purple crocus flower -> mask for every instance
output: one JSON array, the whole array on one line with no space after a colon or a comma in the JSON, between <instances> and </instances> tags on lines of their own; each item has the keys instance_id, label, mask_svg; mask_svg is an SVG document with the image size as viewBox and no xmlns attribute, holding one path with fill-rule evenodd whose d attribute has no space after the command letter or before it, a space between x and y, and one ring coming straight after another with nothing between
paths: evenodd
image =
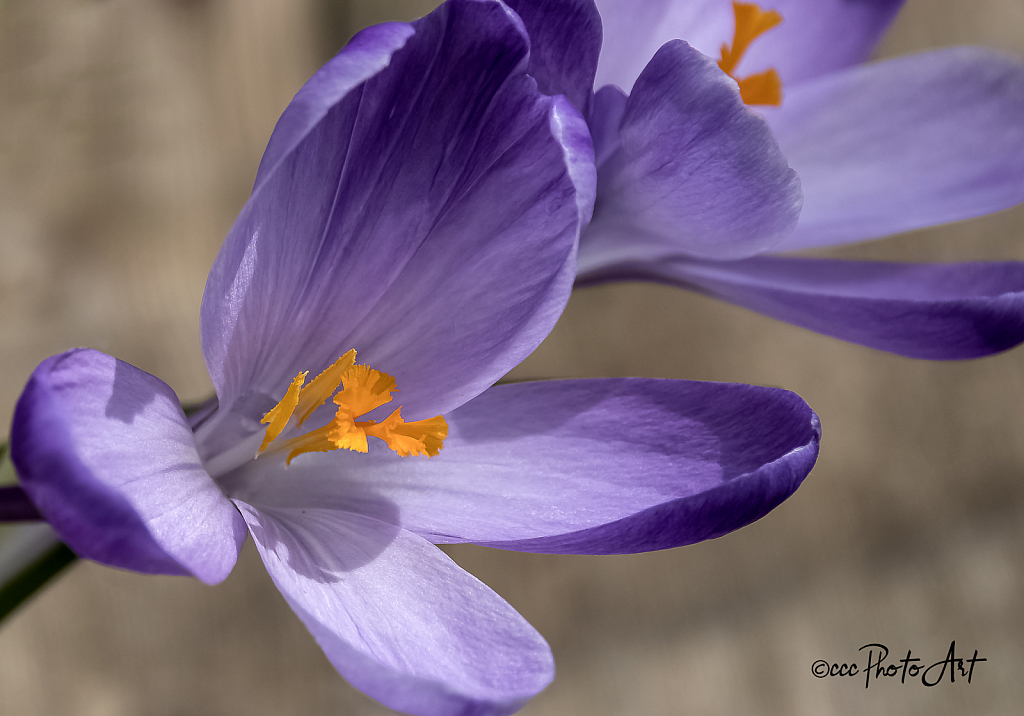
<instances>
[{"instance_id":1,"label":"purple crocus flower","mask_svg":"<svg viewBox=\"0 0 1024 716\"><path fill-rule=\"evenodd\" d=\"M1024 340L1024 264L1018 262L933 265L781 256L764 253L840 245L996 211L1024 201L1024 61L983 48L960 47L862 65L899 9L903 0L767 0L774 12L725 0L559 0L509 0L525 20L534 44L534 71L546 92L566 94L589 119L599 171L595 215L580 239L578 286L618 280L651 280L698 291L825 334L910 357L933 359L973 358L1004 350ZM774 73L781 83L782 106L747 107L737 88ZM748 100L772 102L770 92Z\"/></svg>"},{"instance_id":2,"label":"purple crocus flower","mask_svg":"<svg viewBox=\"0 0 1024 716\"><path fill-rule=\"evenodd\" d=\"M385 24L364 30L300 90L273 132L252 192L213 266L202 304L202 345L217 397L187 418L170 386L142 370L99 352L81 349L48 358L34 371L15 411L10 447L23 491L77 554L109 565L149 573L191 575L211 584L226 578L248 533L276 584L340 673L358 688L392 708L425 715L510 713L546 686L554 675L550 650L538 633L502 599L453 563L435 544L466 542L532 552L607 554L661 549L716 537L761 517L795 491L817 458L818 418L799 397L779 389L666 380L610 379L492 385L537 346L554 324L572 289L578 237L596 193L593 156L584 120L564 98L541 94L529 74L529 41L519 18L498 0L452 0L415 24ZM11 514L24 516L25 506L8 490Z\"/></svg>"}]
</instances>

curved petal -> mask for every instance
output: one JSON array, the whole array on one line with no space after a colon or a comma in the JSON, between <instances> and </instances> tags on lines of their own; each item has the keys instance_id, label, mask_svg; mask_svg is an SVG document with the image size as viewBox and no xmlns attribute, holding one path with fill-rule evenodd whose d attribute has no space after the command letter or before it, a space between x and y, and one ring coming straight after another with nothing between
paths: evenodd
<instances>
[{"instance_id":1,"label":"curved petal","mask_svg":"<svg viewBox=\"0 0 1024 716\"><path fill-rule=\"evenodd\" d=\"M78 349L47 359L36 368L16 406L11 435L11 455L25 491L61 537L78 555L109 565L147 573L191 574L208 583L220 582L231 571L246 533L244 522L230 501L225 498L201 465L193 436L174 392L158 378L95 350Z\"/></svg>"},{"instance_id":2,"label":"curved petal","mask_svg":"<svg viewBox=\"0 0 1024 716\"><path fill-rule=\"evenodd\" d=\"M261 501L301 509L314 505L356 510L399 525L437 542L469 542L522 551L609 554L663 549L717 537L762 517L796 490L815 462L820 432L817 417L799 397L787 391L744 385L644 379L606 379L523 383L496 386L447 416L449 434L441 454L428 460L399 458L385 450L372 449L368 455L304 455L294 460L286 476L245 484Z\"/></svg>"},{"instance_id":3,"label":"curved petal","mask_svg":"<svg viewBox=\"0 0 1024 716\"><path fill-rule=\"evenodd\" d=\"M415 32L384 69L343 97L254 192L232 229L209 277L202 310L203 351L223 408L255 416L272 407L299 371L317 372L354 347L360 360L396 377L407 419L426 418L457 406L491 384L532 351L547 334L567 301L575 271L575 248L582 214L588 214L594 179L592 153L582 118L564 101L540 95L527 73L528 43L518 18L498 0L452 0L414 25Z\"/></svg>"},{"instance_id":4,"label":"curved petal","mask_svg":"<svg viewBox=\"0 0 1024 716\"><path fill-rule=\"evenodd\" d=\"M671 42L662 47L644 70L622 110L616 151L609 151L608 127L621 103L616 92L597 94L593 121L598 128L600 156L597 201L592 221L580 242L580 271L590 270L603 263L665 252L720 259L753 255L774 246L793 230L800 212L801 196L799 179L788 166L764 120L742 103L737 86L708 59L682 42Z\"/></svg>"},{"instance_id":5,"label":"curved petal","mask_svg":"<svg viewBox=\"0 0 1024 716\"><path fill-rule=\"evenodd\" d=\"M753 74L774 66L779 71L784 87L856 64L865 60L902 5L904 0L763 0L762 7L779 10L784 22L755 41L737 70L743 75ZM597 75L597 85L612 83L628 90L650 56L664 43L673 39L683 39L709 57L719 59L721 45L732 41L735 24L731 2L723 0L596 0L604 23L604 42Z\"/></svg>"},{"instance_id":6,"label":"curved petal","mask_svg":"<svg viewBox=\"0 0 1024 716\"><path fill-rule=\"evenodd\" d=\"M793 89L782 108L765 113L787 158L802 178L805 202L797 229L775 249L781 250L852 242L997 211L1024 201L1024 60L982 48L960 47L881 62L847 71Z\"/></svg>"},{"instance_id":7,"label":"curved petal","mask_svg":"<svg viewBox=\"0 0 1024 716\"><path fill-rule=\"evenodd\" d=\"M602 276L593 276L592 283L610 280L654 280L695 290L805 328L852 342L914 358L939 360L976 358L1006 350L1024 341L1024 263L909 264L780 257L760 257L736 262L697 262L681 260L619 266Z\"/></svg>"},{"instance_id":8,"label":"curved petal","mask_svg":"<svg viewBox=\"0 0 1024 716\"><path fill-rule=\"evenodd\" d=\"M393 53L401 47L413 32L413 27L404 23L384 23L363 29L351 38L348 44L301 88L278 120L260 164L254 186L255 192L266 179L331 110L340 101L359 84L376 74L390 63Z\"/></svg>"},{"instance_id":9,"label":"curved petal","mask_svg":"<svg viewBox=\"0 0 1024 716\"><path fill-rule=\"evenodd\" d=\"M498 595L456 565L438 549L414 534L362 515L315 508L304 510L253 507L238 501L268 571L288 603L307 626L335 668L356 687L389 707L420 716L448 716L452 714L496 715L513 713L551 681L554 669L550 650L540 635Z\"/></svg>"},{"instance_id":10,"label":"curved petal","mask_svg":"<svg viewBox=\"0 0 1024 716\"><path fill-rule=\"evenodd\" d=\"M521 17L530 39L531 54L529 72L537 81L539 90L549 95L564 94L583 116L587 116L602 40L601 19L593 0L507 0L507 4Z\"/></svg>"}]
</instances>

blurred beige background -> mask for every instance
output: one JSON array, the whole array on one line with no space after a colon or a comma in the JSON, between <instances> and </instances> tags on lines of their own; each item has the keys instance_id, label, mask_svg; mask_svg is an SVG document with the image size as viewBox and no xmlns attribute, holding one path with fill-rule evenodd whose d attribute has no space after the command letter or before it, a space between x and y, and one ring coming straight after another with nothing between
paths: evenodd
<instances>
[{"instance_id":1,"label":"blurred beige background","mask_svg":"<svg viewBox=\"0 0 1024 716\"><path fill-rule=\"evenodd\" d=\"M514 373L516 377L656 376L780 385L799 392L821 415L824 431L820 461L801 491L763 521L714 542L655 554L597 558L525 555L468 547L449 552L518 608L549 640L559 665L555 683L521 712L530 716L734 714L1010 714L1024 701L1024 349L967 364L917 362L849 345L677 290L648 285L617 285L577 292L552 337ZM275 119L302 82L359 26L384 19L409 19L430 10L431 2L312 0L0 0L0 365L0 407L9 412L34 364L57 351L83 344L109 352L166 379L185 401L211 392L199 349L198 309L207 270L248 189ZM213 588L186 579L146 577L80 563L0 627L0 714L63 716L390 714L341 680L278 595L249 544L229 580ZM1023 0L911 0L879 51L887 56L958 43L978 43L1024 54ZM843 251L833 255L912 260L1024 259L1024 210L1018 210ZM973 681L936 686L812 677L812 661L853 661L861 644L882 641L898 659L908 648L929 662L941 659L954 638L960 651L982 653Z\"/></svg>"}]
</instances>

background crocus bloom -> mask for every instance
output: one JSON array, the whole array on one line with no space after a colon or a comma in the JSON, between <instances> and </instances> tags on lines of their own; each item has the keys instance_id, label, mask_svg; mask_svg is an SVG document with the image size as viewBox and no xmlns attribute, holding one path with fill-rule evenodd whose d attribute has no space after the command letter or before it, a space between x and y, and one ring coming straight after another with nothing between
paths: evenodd
<instances>
[{"instance_id":1,"label":"background crocus bloom","mask_svg":"<svg viewBox=\"0 0 1024 716\"><path fill-rule=\"evenodd\" d=\"M839 245L996 211L1024 201L1024 65L1019 58L980 48L959 47L861 66L902 4L901 0L774 0L763 5L779 11L783 22L753 39L733 74L742 78L776 69L782 84L782 107L746 107L733 80L718 67L722 46L732 42L736 23L731 0L572 0L565 2L514 0L537 45L536 72L549 92L565 92L587 116L594 138L599 180L594 218L581 237L578 286L617 280L654 280L698 291L822 333L911 357L934 359L972 358L1004 350L1024 340L1024 265L1018 262L927 265L758 255L764 252Z\"/></svg>"},{"instance_id":2,"label":"background crocus bloom","mask_svg":"<svg viewBox=\"0 0 1024 716\"><path fill-rule=\"evenodd\" d=\"M819 434L817 417L801 399L787 391L738 385L636 379L548 382L490 386L538 345L559 316L574 282L577 237L594 198L594 173L590 143L582 119L565 100L540 94L528 74L529 44L518 18L496 0L452 0L422 21L367 28L303 87L280 119L265 154L252 192L211 270L202 307L202 345L218 399L187 418L165 382L103 353L82 349L48 358L35 370L16 408L10 447L25 493L78 554L110 565L150 573L191 575L213 584L230 573L246 535L251 534L277 586L340 672L354 685L393 708L417 714L510 713L550 682L554 667L547 644L507 603L448 559L434 543L468 542L534 552L619 553L665 548L719 536L762 516L795 491L816 460ZM266 433L261 418L286 399L297 375L316 376L354 348L360 361L395 378L396 398L360 421L381 420L398 404L407 422L445 420L444 447L432 457L403 457L374 438L363 452L340 449L289 456L271 447L254 461ZM354 398L315 410L301 430L290 422L276 438L284 441L329 424ZM299 411L316 408L299 393Z\"/></svg>"}]
</instances>

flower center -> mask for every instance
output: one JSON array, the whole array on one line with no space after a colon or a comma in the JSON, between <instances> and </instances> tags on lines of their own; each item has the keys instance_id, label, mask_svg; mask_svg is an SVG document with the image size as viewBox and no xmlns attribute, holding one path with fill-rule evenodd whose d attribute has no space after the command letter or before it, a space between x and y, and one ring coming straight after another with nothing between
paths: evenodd
<instances>
[{"instance_id":1,"label":"flower center","mask_svg":"<svg viewBox=\"0 0 1024 716\"><path fill-rule=\"evenodd\" d=\"M782 15L776 10L763 10L755 3L738 2L734 0L733 5L736 23L734 38L731 48L728 44L722 44L719 67L739 84L742 100L749 105L782 105L782 83L777 71L773 68L741 79L732 74L751 43L759 36L782 22Z\"/></svg>"},{"instance_id":2,"label":"flower center","mask_svg":"<svg viewBox=\"0 0 1024 716\"><path fill-rule=\"evenodd\" d=\"M327 425L296 437L281 441L268 454L288 451L287 464L300 453L336 450L342 448L364 453L368 452L367 435L380 439L401 456L425 455L429 458L440 452L448 432L447 423L442 416L406 423L401 417L399 407L380 423L371 421L356 422L357 418L392 400L391 393L396 390L394 377L363 365L355 364L356 350L350 350L308 384L303 386L308 371L300 373L292 382L282 400L264 416L261 422L268 425L264 440L258 452L263 453L279 436L294 416L298 428L333 394L333 401L338 407L335 417Z\"/></svg>"}]
</instances>

